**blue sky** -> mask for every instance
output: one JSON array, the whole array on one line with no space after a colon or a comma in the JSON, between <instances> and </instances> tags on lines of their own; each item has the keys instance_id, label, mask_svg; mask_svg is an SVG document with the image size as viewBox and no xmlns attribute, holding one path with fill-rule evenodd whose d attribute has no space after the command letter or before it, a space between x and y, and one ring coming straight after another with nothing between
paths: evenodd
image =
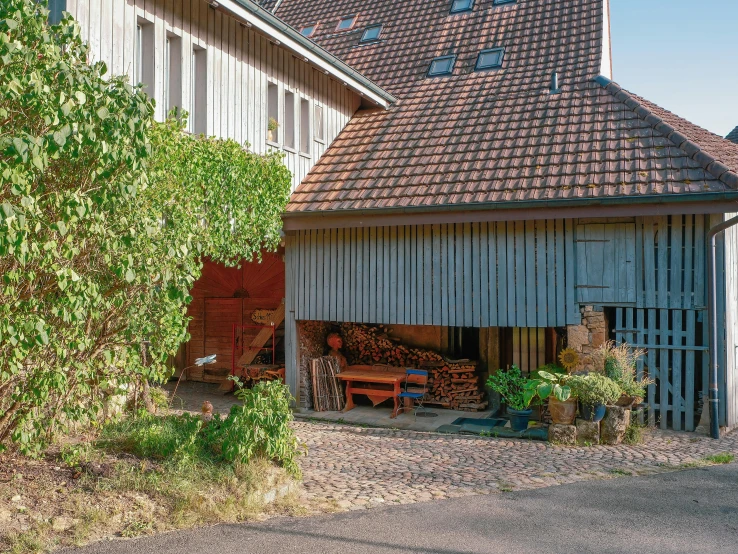
<instances>
[{"instance_id":1,"label":"blue sky","mask_svg":"<svg viewBox=\"0 0 738 554\"><path fill-rule=\"evenodd\" d=\"M627 89L723 137L738 124L738 0L610 0L614 80Z\"/></svg>"}]
</instances>

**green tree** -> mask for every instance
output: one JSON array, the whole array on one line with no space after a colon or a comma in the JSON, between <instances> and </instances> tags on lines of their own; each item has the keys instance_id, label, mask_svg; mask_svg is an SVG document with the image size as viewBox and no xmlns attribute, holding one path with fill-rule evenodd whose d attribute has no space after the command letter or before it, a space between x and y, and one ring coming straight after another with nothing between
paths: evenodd
<instances>
[{"instance_id":1,"label":"green tree","mask_svg":"<svg viewBox=\"0 0 738 554\"><path fill-rule=\"evenodd\" d=\"M159 379L165 375L167 361L186 337L186 304L205 257L232 265L278 245L280 216L288 198L290 177L279 156L258 156L234 142L186 135L179 122L154 123L152 103L142 91L129 85L126 76L107 77L105 63L87 64L88 51L72 18L50 27L46 11L33 0L5 0L0 6L0 300L0 446L12 440L28 453L43 447L46 437L71 422L98 418L105 393L145 379Z\"/></svg>"}]
</instances>

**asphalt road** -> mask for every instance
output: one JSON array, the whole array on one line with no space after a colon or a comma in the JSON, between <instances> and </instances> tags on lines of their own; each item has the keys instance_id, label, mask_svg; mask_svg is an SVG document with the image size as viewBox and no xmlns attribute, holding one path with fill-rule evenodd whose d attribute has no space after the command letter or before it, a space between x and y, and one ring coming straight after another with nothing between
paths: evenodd
<instances>
[{"instance_id":1,"label":"asphalt road","mask_svg":"<svg viewBox=\"0 0 738 554\"><path fill-rule=\"evenodd\" d=\"M224 525L133 540L98 543L82 549L66 552L105 554L175 554L288 553L387 553L410 552L448 554L546 552L601 553L738 552L738 464L733 464L646 477L629 477L552 487L535 491L516 492L397 506L311 518L279 518L258 524Z\"/></svg>"}]
</instances>

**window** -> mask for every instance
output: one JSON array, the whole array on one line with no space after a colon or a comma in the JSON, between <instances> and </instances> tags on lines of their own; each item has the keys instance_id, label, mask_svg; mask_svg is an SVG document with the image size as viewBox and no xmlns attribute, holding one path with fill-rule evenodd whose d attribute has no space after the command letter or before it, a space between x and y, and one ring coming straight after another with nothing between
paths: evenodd
<instances>
[{"instance_id":1,"label":"window","mask_svg":"<svg viewBox=\"0 0 738 554\"><path fill-rule=\"evenodd\" d=\"M273 142L278 143L279 109L279 89L277 84L273 83L268 83L267 100L267 112L268 116L267 127L267 140Z\"/></svg>"},{"instance_id":2,"label":"window","mask_svg":"<svg viewBox=\"0 0 738 554\"><path fill-rule=\"evenodd\" d=\"M197 46L193 47L191 62L191 96L189 122L191 133L198 134L207 134L207 51Z\"/></svg>"},{"instance_id":3,"label":"window","mask_svg":"<svg viewBox=\"0 0 738 554\"><path fill-rule=\"evenodd\" d=\"M451 14L464 12L472 10L474 2L474 0L453 0L450 11Z\"/></svg>"},{"instance_id":4,"label":"window","mask_svg":"<svg viewBox=\"0 0 738 554\"><path fill-rule=\"evenodd\" d=\"M285 91L284 99L285 103L284 112L284 147L293 150L296 148L295 139L295 94L289 91Z\"/></svg>"},{"instance_id":5,"label":"window","mask_svg":"<svg viewBox=\"0 0 738 554\"><path fill-rule=\"evenodd\" d=\"M494 0L493 3L493 5L499 5L511 3L515 3L517 1L515 0Z\"/></svg>"},{"instance_id":6,"label":"window","mask_svg":"<svg viewBox=\"0 0 738 554\"><path fill-rule=\"evenodd\" d=\"M325 141L324 124L323 107L317 104L314 104L314 118L313 122L314 126L314 136L316 140L323 142Z\"/></svg>"},{"instance_id":7,"label":"window","mask_svg":"<svg viewBox=\"0 0 738 554\"><path fill-rule=\"evenodd\" d=\"M49 14L49 24L53 25L60 24L62 17L62 12L67 10L67 4L66 0L49 0L48 4Z\"/></svg>"},{"instance_id":8,"label":"window","mask_svg":"<svg viewBox=\"0 0 738 554\"><path fill-rule=\"evenodd\" d=\"M350 16L346 16L341 18L339 22L336 30L346 30L351 29L354 25L357 15L352 15Z\"/></svg>"},{"instance_id":9,"label":"window","mask_svg":"<svg viewBox=\"0 0 738 554\"><path fill-rule=\"evenodd\" d=\"M304 27L300 31L303 36L308 37L312 36L316 30L317 24L312 24Z\"/></svg>"},{"instance_id":10,"label":"window","mask_svg":"<svg viewBox=\"0 0 738 554\"><path fill-rule=\"evenodd\" d=\"M165 93L165 115L169 116L170 112L176 109L178 113L182 106L182 42L180 37L169 33L166 38L165 67L165 78L164 83L166 88Z\"/></svg>"},{"instance_id":11,"label":"window","mask_svg":"<svg viewBox=\"0 0 738 554\"><path fill-rule=\"evenodd\" d=\"M137 24L136 45L136 52L134 74L134 84L142 84L146 93L152 98L155 94L155 88L154 69L155 65L154 54L154 24L145 20L139 20Z\"/></svg>"},{"instance_id":12,"label":"window","mask_svg":"<svg viewBox=\"0 0 738 554\"><path fill-rule=\"evenodd\" d=\"M452 73L456 57L455 55L448 55L436 58L432 61L428 72L428 76L434 76L449 75Z\"/></svg>"},{"instance_id":13,"label":"window","mask_svg":"<svg viewBox=\"0 0 738 554\"><path fill-rule=\"evenodd\" d=\"M369 42L378 40L380 37L382 29L382 25L377 25L369 27L365 29L361 38L361 42Z\"/></svg>"},{"instance_id":14,"label":"window","mask_svg":"<svg viewBox=\"0 0 738 554\"><path fill-rule=\"evenodd\" d=\"M499 68L502 66L504 52L504 48L494 48L481 51L476 62L475 70L481 70Z\"/></svg>"},{"instance_id":15,"label":"window","mask_svg":"<svg viewBox=\"0 0 738 554\"><path fill-rule=\"evenodd\" d=\"M304 154L310 154L311 137L310 126L310 101L304 98L300 98L300 152Z\"/></svg>"}]
</instances>

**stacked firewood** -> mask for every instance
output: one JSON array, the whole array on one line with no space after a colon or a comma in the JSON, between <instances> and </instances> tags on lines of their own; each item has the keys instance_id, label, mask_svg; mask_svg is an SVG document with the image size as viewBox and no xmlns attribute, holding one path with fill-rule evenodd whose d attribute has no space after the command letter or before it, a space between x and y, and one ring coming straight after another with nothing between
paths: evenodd
<instances>
[{"instance_id":1,"label":"stacked firewood","mask_svg":"<svg viewBox=\"0 0 738 554\"><path fill-rule=\"evenodd\" d=\"M488 404L484 399L484 392L480 386L476 362L470 361L448 361L438 353L430 350L407 347L391 336L391 329L381 325L375 326L363 324L344 323L341 328L345 352L351 364L385 364L397 367L408 367L426 369L429 373L428 389L424 404L436 405L446 408L468 411L484 410Z\"/></svg>"},{"instance_id":2,"label":"stacked firewood","mask_svg":"<svg viewBox=\"0 0 738 554\"><path fill-rule=\"evenodd\" d=\"M446 408L470 411L484 410L489 403L484 399L484 391L480 389L479 377L476 372L478 367L475 361L462 361L452 362L444 361L442 362L426 362L420 366L429 371L429 379L428 386L430 399L426 400L425 404L435 404Z\"/></svg>"},{"instance_id":3,"label":"stacked firewood","mask_svg":"<svg viewBox=\"0 0 738 554\"><path fill-rule=\"evenodd\" d=\"M423 362L432 361L442 361L443 357L437 353L426 349L410 348L400 343L398 339L390 336L390 329L382 325L375 326L363 324L345 323L341 325L341 334L343 338L345 354L352 364L385 364L398 367L419 367Z\"/></svg>"}]
</instances>

